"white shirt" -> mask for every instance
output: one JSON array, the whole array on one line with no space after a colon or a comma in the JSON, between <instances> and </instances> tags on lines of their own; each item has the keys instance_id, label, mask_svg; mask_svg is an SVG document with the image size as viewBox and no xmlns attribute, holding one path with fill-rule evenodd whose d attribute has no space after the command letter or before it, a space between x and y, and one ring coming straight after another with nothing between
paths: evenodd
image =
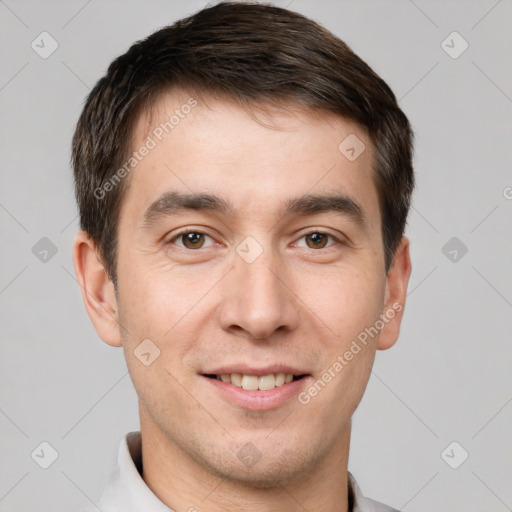
<instances>
[{"instance_id":1,"label":"white shirt","mask_svg":"<svg viewBox=\"0 0 512 512\"><path fill-rule=\"evenodd\" d=\"M124 437L119 448L118 465L110 476L99 503L84 510L83 512L97 512L98 508L102 512L175 512L161 502L145 483L141 476L142 464L141 432L131 432ZM348 476L349 496L349 503L353 504L350 512L399 512L392 508L364 497L353 476L349 472Z\"/></svg>"}]
</instances>

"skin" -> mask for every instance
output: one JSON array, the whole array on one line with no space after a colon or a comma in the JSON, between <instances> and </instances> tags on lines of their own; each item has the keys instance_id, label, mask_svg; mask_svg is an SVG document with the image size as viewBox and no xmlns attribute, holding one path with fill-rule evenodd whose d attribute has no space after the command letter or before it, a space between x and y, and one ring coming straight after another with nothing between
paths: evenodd
<instances>
[{"instance_id":1,"label":"skin","mask_svg":"<svg viewBox=\"0 0 512 512\"><path fill-rule=\"evenodd\" d=\"M305 390L350 347L355 338L395 304L404 305L411 268L408 239L403 238L389 271L385 269L380 214L372 167L372 145L364 129L353 122L303 109L270 107L256 111L260 124L234 103L210 98L207 106L201 101L132 171L122 204L118 228L117 294L87 233L79 232L74 243L74 264L87 310L100 337L111 346L122 346L139 400L143 453L143 478L159 499L177 512L241 510L262 511L347 511L347 470L351 416L362 398L377 349L388 349L398 338L403 309L308 403L302 405L295 396L272 410L250 411L233 404L218 393L201 373L224 364L244 363L263 366L279 362L306 370ZM230 201L234 210L229 214L191 210L158 217L144 227L144 211L164 193L171 190L186 193L211 193ZM336 190L358 203L365 218L364 226L349 216L330 211L304 215L282 213L286 200L305 194L325 194ZM152 117L140 117L133 134L134 148L140 147L152 128L189 100L189 94L175 92L162 97ZM352 163L337 148L350 133L364 142L367 149ZM150 339L160 349L160 357L146 367L133 354L143 339ZM235 248L249 235L261 246L262 252L252 264L240 257ZM182 227L206 234L203 248L188 249L176 235ZM249 442L262 454L253 466L243 464L236 453ZM325 247L307 247L316 231L332 235Z\"/></svg>"}]
</instances>

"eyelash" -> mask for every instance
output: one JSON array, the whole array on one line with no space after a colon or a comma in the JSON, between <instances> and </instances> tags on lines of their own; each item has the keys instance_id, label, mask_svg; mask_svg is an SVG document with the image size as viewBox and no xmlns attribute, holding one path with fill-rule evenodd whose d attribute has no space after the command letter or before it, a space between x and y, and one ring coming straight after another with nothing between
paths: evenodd
<instances>
[{"instance_id":1,"label":"eyelash","mask_svg":"<svg viewBox=\"0 0 512 512\"><path fill-rule=\"evenodd\" d=\"M316 234L327 236L330 240L335 242L324 247L317 249L306 247L304 247L313 251L319 251L323 249L328 249L334 245L338 244L342 244L341 240L330 233L320 230L312 230L302 235L298 240L302 240L309 235ZM214 241L213 237L202 231L188 228L175 234L167 243L169 244L176 245L175 242L182 237L190 233L194 233L204 235L208 237ZM191 249L184 246L177 246L181 249L190 252L198 251L205 247L201 247L197 249Z\"/></svg>"}]
</instances>

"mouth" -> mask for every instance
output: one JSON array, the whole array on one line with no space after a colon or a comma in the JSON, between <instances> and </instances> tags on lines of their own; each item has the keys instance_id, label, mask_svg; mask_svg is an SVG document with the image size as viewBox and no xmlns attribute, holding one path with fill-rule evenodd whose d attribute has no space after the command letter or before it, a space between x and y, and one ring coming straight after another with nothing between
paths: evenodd
<instances>
[{"instance_id":1,"label":"mouth","mask_svg":"<svg viewBox=\"0 0 512 512\"><path fill-rule=\"evenodd\" d=\"M247 391L266 391L281 387L291 382L300 380L307 376L306 374L296 374L280 372L278 373L272 373L261 375L234 373L210 374L203 374L203 376L211 379L218 380L237 387Z\"/></svg>"},{"instance_id":2,"label":"mouth","mask_svg":"<svg viewBox=\"0 0 512 512\"><path fill-rule=\"evenodd\" d=\"M307 387L313 376L288 366L277 365L273 367L261 368L247 367L243 368L237 367L224 367L199 374L208 386L209 392L240 409L263 412L278 409L286 405L293 406L292 398L296 396Z\"/></svg>"}]
</instances>

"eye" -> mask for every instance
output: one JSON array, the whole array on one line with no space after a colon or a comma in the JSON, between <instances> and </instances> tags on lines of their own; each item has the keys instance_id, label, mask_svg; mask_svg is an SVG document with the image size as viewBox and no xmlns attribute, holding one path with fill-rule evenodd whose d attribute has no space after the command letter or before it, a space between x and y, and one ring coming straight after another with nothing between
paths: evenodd
<instances>
[{"instance_id":1,"label":"eye","mask_svg":"<svg viewBox=\"0 0 512 512\"><path fill-rule=\"evenodd\" d=\"M209 236L201 232L197 231L187 231L176 234L169 242L186 249L198 249L206 247L213 245L213 239ZM208 245L208 239L210 242Z\"/></svg>"},{"instance_id":2,"label":"eye","mask_svg":"<svg viewBox=\"0 0 512 512\"><path fill-rule=\"evenodd\" d=\"M300 240L305 240L305 246L311 249L322 249L331 245L337 242L336 238L332 235L319 231L315 231L302 236ZM297 245L305 247L299 243ZM332 243L328 244L330 240Z\"/></svg>"}]
</instances>

